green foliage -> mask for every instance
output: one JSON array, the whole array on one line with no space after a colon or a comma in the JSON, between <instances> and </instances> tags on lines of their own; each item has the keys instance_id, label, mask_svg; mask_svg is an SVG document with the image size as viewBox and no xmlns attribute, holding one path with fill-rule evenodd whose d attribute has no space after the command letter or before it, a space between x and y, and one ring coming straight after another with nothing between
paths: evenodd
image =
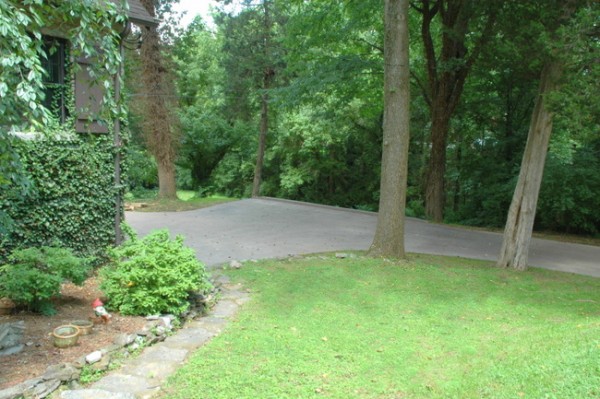
<instances>
[{"instance_id":1,"label":"green foliage","mask_svg":"<svg viewBox=\"0 0 600 399\"><path fill-rule=\"evenodd\" d=\"M49 300L60 295L61 284L67 280L80 286L86 279L91 268L89 259L76 257L70 249L55 247L42 247L40 248L31 248L14 251L8 258L8 263L0 268L0 296L7 296L19 305L25 305L31 310L48 315L55 314L55 309Z\"/></svg>"},{"instance_id":2,"label":"green foliage","mask_svg":"<svg viewBox=\"0 0 600 399\"><path fill-rule=\"evenodd\" d=\"M563 232L596 235L600 233L600 194L600 176L597 172L600 168L600 160L599 151L595 152L588 148L583 148L574 152L570 159L561 158L551 152L547 161L544 178L541 189L536 222L538 227L542 229Z\"/></svg>"},{"instance_id":3,"label":"green foliage","mask_svg":"<svg viewBox=\"0 0 600 399\"><path fill-rule=\"evenodd\" d=\"M58 242L62 246L70 248L80 255L102 256L106 246L114 242L115 199L119 189L114 187L114 151L111 137L103 135L64 135L54 138L37 135L20 141L17 151L27 178L31 183L32 187L29 194L23 197L19 192L8 191L0 199L0 211L4 212L12 218L13 224L11 231L0 240L0 257L6 257L9 251L17 247L53 245Z\"/></svg>"},{"instance_id":4,"label":"green foliage","mask_svg":"<svg viewBox=\"0 0 600 399\"><path fill-rule=\"evenodd\" d=\"M261 192L265 195L372 210L378 209L381 148L383 65L383 2L379 0L335 2L325 0L303 1L269 0L241 3L237 13L220 13L213 31L197 20L178 40L174 48L183 135L179 165L186 175L180 182L202 193L220 193L237 197L250 195L259 126L259 99L262 94L269 94L269 132ZM503 227L518 173L544 57L558 53L565 66L565 78L558 92L549 97L556 112L552 143L540 199L536 228L592 234L600 230L596 211L600 190L597 183L598 148L596 142L600 124L600 102L596 100L600 78L598 18L599 2L576 1L569 21L561 21L562 2L531 0L520 2L465 2L463 11L473 12L465 43L470 50L479 39L487 12L496 9L495 30L472 67L450 126L446 154L446 220L454 223ZM409 12L412 87L411 128L407 214L423 217L425 176L431 145L431 90L421 34L422 14L416 10L424 4L417 0ZM452 72L465 63L454 57L473 53L457 46L445 61L438 57L438 72ZM264 6L272 7L274 24L271 33L272 54L264 54ZM261 90L261 74L269 64L274 64L277 78L273 90ZM436 16L431 25L433 45L437 52L442 48L442 23ZM550 40L549 32L557 29L556 39ZM464 34L459 29L450 36Z\"/></svg>"},{"instance_id":5,"label":"green foliage","mask_svg":"<svg viewBox=\"0 0 600 399\"><path fill-rule=\"evenodd\" d=\"M42 106L43 92L43 71L41 59L46 57L42 44L42 28L62 26L73 45L71 54L75 59L81 56L96 57L96 62L92 65L93 73L98 83L107 88L112 87L114 76L122 62L119 50L119 32L114 25L125 22L124 10L113 2L68 0L57 2L50 2L39 0L24 1L14 0L5 0L0 3L0 46L1 50L0 71L0 126L4 127L25 124L41 127L50 119L49 111ZM110 90L106 90L104 100L115 114L119 112L114 103Z\"/></svg>"},{"instance_id":6,"label":"green foliage","mask_svg":"<svg viewBox=\"0 0 600 399\"><path fill-rule=\"evenodd\" d=\"M127 183L130 190L139 189L152 189L158 187L158 175L156 162L154 158L145 150L136 145L133 144L127 147L127 155L126 160L127 166Z\"/></svg>"},{"instance_id":7,"label":"green foliage","mask_svg":"<svg viewBox=\"0 0 600 399\"><path fill-rule=\"evenodd\" d=\"M190 292L208 290L210 286L203 264L198 261L193 250L183 245L184 237L178 236L172 241L166 229L153 232L139 240L134 232L129 226L124 226L123 230L130 238L122 246L109 250L110 264L100 270L100 287L109 300L108 306L119 311L125 315L147 315L161 313L170 313L178 315L185 311L189 305L188 299Z\"/></svg>"},{"instance_id":8,"label":"green foliage","mask_svg":"<svg viewBox=\"0 0 600 399\"><path fill-rule=\"evenodd\" d=\"M0 199L7 195L4 193L12 192L16 195L24 196L30 190L30 183L23 170L21 162L16 147L19 143L13 136L0 129ZM0 208L0 235L7 235L12 228L13 222L9 215L4 210Z\"/></svg>"}]
</instances>

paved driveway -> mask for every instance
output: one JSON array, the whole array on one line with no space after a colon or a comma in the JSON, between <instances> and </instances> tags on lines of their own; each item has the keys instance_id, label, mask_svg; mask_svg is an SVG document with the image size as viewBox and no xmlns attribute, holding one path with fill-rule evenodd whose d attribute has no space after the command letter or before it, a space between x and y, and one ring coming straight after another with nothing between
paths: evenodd
<instances>
[{"instance_id":1,"label":"paved driveway","mask_svg":"<svg viewBox=\"0 0 600 399\"><path fill-rule=\"evenodd\" d=\"M242 200L193 211L170 213L152 213L126 212L126 221L140 234L145 236L150 230L167 227L172 233L183 234L186 238L186 243L197 251L198 258L210 267L235 259L242 260L270 258L318 252L368 249L372 241L376 224L376 214L372 213L290 201L262 198ZM412 252L446 255L489 260L496 260L501 244L501 234L476 231L428 223L418 219L408 218L405 238L407 251ZM533 266L600 277L600 247L533 239L530 250L529 263Z\"/></svg>"}]
</instances>

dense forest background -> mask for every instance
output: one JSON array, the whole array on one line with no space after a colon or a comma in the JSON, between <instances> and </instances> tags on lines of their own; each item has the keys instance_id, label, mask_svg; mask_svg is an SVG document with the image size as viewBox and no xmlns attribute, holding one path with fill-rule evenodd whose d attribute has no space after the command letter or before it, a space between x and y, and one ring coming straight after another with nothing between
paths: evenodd
<instances>
[{"instance_id":1,"label":"dense forest background","mask_svg":"<svg viewBox=\"0 0 600 399\"><path fill-rule=\"evenodd\" d=\"M127 77L132 143L129 155L130 190L135 193L158 186L156 163L150 154L142 101L151 97L164 97L176 120L171 122L178 188L194 190L202 195L217 194L239 197L262 195L377 211L381 165L383 105L383 0L339 1L260 0L240 2L234 13L225 3L215 9L211 25L197 17L184 31L173 29L173 21L163 19L160 54L166 81L174 83L155 88L144 86L142 79L130 73ZM542 68L549 56L560 61L562 73L556 90L547 96L555 117L537 210L536 229L597 236L600 232L600 18L598 2L518 1L420 0L410 4L411 129L407 207L407 215L475 226L503 227L519 173ZM133 48L127 56L130 71L144 59L140 51ZM171 1L156 1L158 17L167 17Z\"/></svg>"}]
</instances>

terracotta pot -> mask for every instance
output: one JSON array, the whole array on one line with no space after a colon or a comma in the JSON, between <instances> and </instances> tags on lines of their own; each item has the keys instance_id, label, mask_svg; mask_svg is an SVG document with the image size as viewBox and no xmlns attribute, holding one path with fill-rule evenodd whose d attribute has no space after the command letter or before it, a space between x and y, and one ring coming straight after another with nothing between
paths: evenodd
<instances>
[{"instance_id":1,"label":"terracotta pot","mask_svg":"<svg viewBox=\"0 0 600 399\"><path fill-rule=\"evenodd\" d=\"M92 333L92 330L94 325L92 321L86 320L74 320L69 324L78 327L80 331L80 335L87 335Z\"/></svg>"},{"instance_id":2,"label":"terracotta pot","mask_svg":"<svg viewBox=\"0 0 600 399\"><path fill-rule=\"evenodd\" d=\"M52 335L54 339L54 344L56 347L63 348L73 346L77 344L80 333L79 327L72 325L64 325L58 327L54 329Z\"/></svg>"},{"instance_id":3,"label":"terracotta pot","mask_svg":"<svg viewBox=\"0 0 600 399\"><path fill-rule=\"evenodd\" d=\"M2 297L4 298L0 298L0 315L9 315L15 307L16 306L14 302L10 299L6 297Z\"/></svg>"}]
</instances>

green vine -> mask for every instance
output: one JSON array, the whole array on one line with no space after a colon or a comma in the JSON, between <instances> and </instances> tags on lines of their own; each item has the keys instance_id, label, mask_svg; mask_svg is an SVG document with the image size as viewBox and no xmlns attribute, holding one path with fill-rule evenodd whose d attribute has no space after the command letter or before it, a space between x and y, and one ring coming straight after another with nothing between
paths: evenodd
<instances>
[{"instance_id":1,"label":"green vine","mask_svg":"<svg viewBox=\"0 0 600 399\"><path fill-rule=\"evenodd\" d=\"M102 257L107 246L115 242L115 200L118 194L122 195L123 187L114 185L114 161L115 151L112 136L107 135L64 134L51 137L37 135L30 139L23 139L16 148L24 173L31 185L31 189L25 196L15 190L5 192L0 199L0 213L4 212L12 221L11 230L0 240L0 259L6 258L11 250L20 247L56 245L73 249L76 255Z\"/></svg>"}]
</instances>

